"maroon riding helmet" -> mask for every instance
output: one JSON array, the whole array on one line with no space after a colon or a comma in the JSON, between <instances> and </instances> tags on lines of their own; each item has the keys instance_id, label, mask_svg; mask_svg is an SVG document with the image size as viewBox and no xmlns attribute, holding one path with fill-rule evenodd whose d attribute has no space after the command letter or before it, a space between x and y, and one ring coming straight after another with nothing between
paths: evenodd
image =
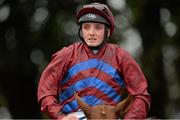
<instances>
[{"instance_id":1,"label":"maroon riding helmet","mask_svg":"<svg viewBox=\"0 0 180 120\"><path fill-rule=\"evenodd\" d=\"M114 30L114 17L111 11L108 7L107 5L98 3L92 3L88 5L84 5L83 8L82 8L77 12L76 19L77 17L76 21L78 25L80 25L84 22L97 22L102 23L108 26L110 30L110 35L108 36L111 36Z\"/></svg>"}]
</instances>

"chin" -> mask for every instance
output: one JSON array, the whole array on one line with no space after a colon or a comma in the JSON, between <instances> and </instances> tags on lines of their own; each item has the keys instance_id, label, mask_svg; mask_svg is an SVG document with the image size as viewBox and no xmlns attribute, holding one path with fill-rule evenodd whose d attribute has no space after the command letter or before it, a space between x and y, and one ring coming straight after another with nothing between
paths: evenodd
<instances>
[{"instance_id":1,"label":"chin","mask_svg":"<svg viewBox=\"0 0 180 120\"><path fill-rule=\"evenodd\" d=\"M99 45L87 45L90 47L97 47Z\"/></svg>"},{"instance_id":2,"label":"chin","mask_svg":"<svg viewBox=\"0 0 180 120\"><path fill-rule=\"evenodd\" d=\"M97 47L98 45L99 44L90 43L86 45L89 45L87 46L93 47Z\"/></svg>"}]
</instances>

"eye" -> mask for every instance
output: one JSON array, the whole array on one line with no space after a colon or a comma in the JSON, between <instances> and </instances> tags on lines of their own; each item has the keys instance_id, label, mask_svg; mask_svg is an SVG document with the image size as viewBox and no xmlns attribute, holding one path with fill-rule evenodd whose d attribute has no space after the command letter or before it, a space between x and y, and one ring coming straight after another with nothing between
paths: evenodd
<instances>
[{"instance_id":1,"label":"eye","mask_svg":"<svg viewBox=\"0 0 180 120\"><path fill-rule=\"evenodd\" d=\"M84 24L81 26L85 29L89 29L90 27L90 25L88 24Z\"/></svg>"},{"instance_id":2,"label":"eye","mask_svg":"<svg viewBox=\"0 0 180 120\"><path fill-rule=\"evenodd\" d=\"M100 24L96 24L95 27L97 29L104 29L104 25L99 23Z\"/></svg>"}]
</instances>

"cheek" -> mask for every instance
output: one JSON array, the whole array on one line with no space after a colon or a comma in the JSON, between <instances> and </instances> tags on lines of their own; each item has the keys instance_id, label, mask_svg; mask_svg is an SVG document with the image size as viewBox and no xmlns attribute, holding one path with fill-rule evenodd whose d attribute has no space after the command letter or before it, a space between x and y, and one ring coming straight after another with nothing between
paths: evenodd
<instances>
[{"instance_id":1,"label":"cheek","mask_svg":"<svg viewBox=\"0 0 180 120\"><path fill-rule=\"evenodd\" d=\"M81 33L82 37L85 38L87 37L87 32L82 30Z\"/></svg>"},{"instance_id":2,"label":"cheek","mask_svg":"<svg viewBox=\"0 0 180 120\"><path fill-rule=\"evenodd\" d=\"M102 40L104 40L104 31L100 31L102 32L99 32L99 38Z\"/></svg>"},{"instance_id":3,"label":"cheek","mask_svg":"<svg viewBox=\"0 0 180 120\"><path fill-rule=\"evenodd\" d=\"M99 33L99 34L103 35L104 34L104 30L100 30Z\"/></svg>"}]
</instances>

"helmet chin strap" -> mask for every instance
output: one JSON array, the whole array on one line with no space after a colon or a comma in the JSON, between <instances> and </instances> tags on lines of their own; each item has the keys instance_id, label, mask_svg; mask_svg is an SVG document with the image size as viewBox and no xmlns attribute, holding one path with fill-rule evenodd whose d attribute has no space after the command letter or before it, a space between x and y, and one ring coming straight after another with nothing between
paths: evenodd
<instances>
[{"instance_id":1,"label":"helmet chin strap","mask_svg":"<svg viewBox=\"0 0 180 120\"><path fill-rule=\"evenodd\" d=\"M84 40L84 38L82 36L81 29L81 25L78 31L78 35L81 41L82 41L91 49L94 54L98 53L100 49L104 46L108 39L108 31L109 33L108 28L109 27L105 26L104 36L103 40L104 39L100 45L94 47L88 46Z\"/></svg>"}]
</instances>

